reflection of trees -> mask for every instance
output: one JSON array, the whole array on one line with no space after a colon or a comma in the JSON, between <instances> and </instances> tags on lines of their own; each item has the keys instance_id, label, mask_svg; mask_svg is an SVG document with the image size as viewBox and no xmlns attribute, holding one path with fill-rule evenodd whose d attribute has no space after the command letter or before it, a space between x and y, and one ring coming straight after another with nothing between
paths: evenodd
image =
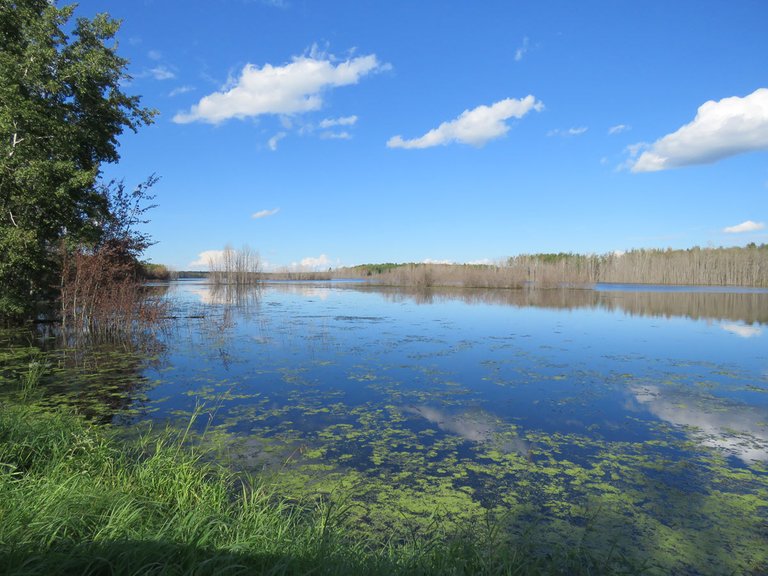
<instances>
[{"instance_id":1,"label":"reflection of trees","mask_svg":"<svg viewBox=\"0 0 768 576\"><path fill-rule=\"evenodd\" d=\"M118 414L139 408L140 394L151 383L142 373L148 367L162 363L165 349L158 332L166 326L134 330L131 334L73 333L62 334L61 325L41 324L30 328L3 333L3 346L12 353L13 361L3 366L3 376L13 387L25 373L31 361L42 362L45 368L39 388L48 402L72 405L81 413L99 422L111 422Z\"/></svg>"},{"instance_id":2,"label":"reflection of trees","mask_svg":"<svg viewBox=\"0 0 768 576\"><path fill-rule=\"evenodd\" d=\"M703 291L679 292L597 292L600 307L621 310L633 315L650 316L684 316L695 320L702 319L728 320L755 323L768 324L768 293L710 292Z\"/></svg>"},{"instance_id":3,"label":"reflection of trees","mask_svg":"<svg viewBox=\"0 0 768 576\"><path fill-rule=\"evenodd\" d=\"M329 293L329 287L336 285L325 283L321 284L310 282L269 282L270 289L276 290L281 292L299 295L312 298L317 298L321 300L327 300Z\"/></svg>"},{"instance_id":4,"label":"reflection of trees","mask_svg":"<svg viewBox=\"0 0 768 576\"><path fill-rule=\"evenodd\" d=\"M668 392L656 386L635 387L632 392L639 403L657 417L672 424L686 427L693 439L705 446L717 448L735 456L748 463L752 461L768 461L768 413L756 407L732 403L725 403L719 399L688 392Z\"/></svg>"},{"instance_id":5,"label":"reflection of trees","mask_svg":"<svg viewBox=\"0 0 768 576\"><path fill-rule=\"evenodd\" d=\"M188 287L187 291L197 296L203 304L233 307L237 307L242 312L246 313L259 306L261 301L262 289L260 285L216 284L195 284L194 287Z\"/></svg>"},{"instance_id":6,"label":"reflection of trees","mask_svg":"<svg viewBox=\"0 0 768 576\"><path fill-rule=\"evenodd\" d=\"M181 283L176 286L187 296L175 302L177 309L174 314L177 319L171 339L187 342L199 355L220 360L223 368L228 370L233 359L235 329L239 321L251 322L255 320L263 324L266 318L261 313L262 288L260 284L214 284L196 282L187 284ZM194 301L190 302L188 296L193 296Z\"/></svg>"},{"instance_id":7,"label":"reflection of trees","mask_svg":"<svg viewBox=\"0 0 768 576\"><path fill-rule=\"evenodd\" d=\"M347 284L342 287L381 294L387 299L395 302L410 301L420 304L430 304L442 301L460 300L468 304L482 304L521 307L536 307L571 310L585 308L623 311L631 315L662 317L684 316L695 320L702 319L726 320L753 323L768 324L768 292L652 291L600 291L588 289L514 289L510 290L433 288L427 289L383 287L364 284Z\"/></svg>"}]
</instances>

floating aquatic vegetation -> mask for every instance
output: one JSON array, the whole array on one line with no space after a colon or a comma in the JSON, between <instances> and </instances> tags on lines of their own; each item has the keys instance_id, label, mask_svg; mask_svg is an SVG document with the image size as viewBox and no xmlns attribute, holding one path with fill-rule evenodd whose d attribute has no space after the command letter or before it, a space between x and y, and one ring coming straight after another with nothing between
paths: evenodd
<instances>
[{"instance_id":1,"label":"floating aquatic vegetation","mask_svg":"<svg viewBox=\"0 0 768 576\"><path fill-rule=\"evenodd\" d=\"M510 539L527 534L537 554L562 546L626 555L653 573L757 570L768 562L764 520L768 515L766 359L760 333L728 347L734 333L694 320L669 322L662 316L628 316L608 308L570 309L564 293L550 309L531 308L534 297L513 306L483 300L461 306L441 292L422 307L409 297L382 297L374 291L313 286L310 292L267 287L260 293L260 305L241 315L236 304L207 303L220 319L204 328L196 319L167 340L167 352L148 361L93 359L91 372L63 366L56 375L74 395L102 384L102 404L132 425L144 419L185 422L204 404L207 416L197 420L189 438L217 444L217 455L234 468L269 474L287 495L349 503L349 517L370 532L405 541L440 526L479 526L492 521ZM103 401L125 390L132 399L123 405ZM25 360L25 353L8 351L8 362ZM651 299L662 309L663 294ZM686 309L678 295L673 306Z\"/></svg>"}]
</instances>

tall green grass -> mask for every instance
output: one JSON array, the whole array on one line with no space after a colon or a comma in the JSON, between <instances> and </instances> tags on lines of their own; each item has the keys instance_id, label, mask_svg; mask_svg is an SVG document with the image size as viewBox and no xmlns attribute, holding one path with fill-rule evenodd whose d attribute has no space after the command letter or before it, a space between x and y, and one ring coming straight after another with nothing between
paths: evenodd
<instances>
[{"instance_id":1,"label":"tall green grass","mask_svg":"<svg viewBox=\"0 0 768 576\"><path fill-rule=\"evenodd\" d=\"M94 426L69 408L42 406L30 392L39 375L35 366L19 394L4 399L0 405L0 574L31 574L196 574L581 574L637 572L619 559L598 561L581 550L557 550L546 556L530 554L532 542L509 543L497 525L473 526L450 534L436 525L431 534L404 540L373 533L349 520L344 502L316 499L294 502L281 497L276 488L260 478L230 471L207 458L204 451L185 442L185 431L147 432L132 440L119 439L110 428Z\"/></svg>"}]
</instances>

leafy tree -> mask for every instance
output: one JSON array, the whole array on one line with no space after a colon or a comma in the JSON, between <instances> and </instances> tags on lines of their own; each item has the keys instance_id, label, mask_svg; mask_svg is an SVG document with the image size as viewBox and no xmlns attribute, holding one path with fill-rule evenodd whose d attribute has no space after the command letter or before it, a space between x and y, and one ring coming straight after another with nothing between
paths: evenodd
<instances>
[{"instance_id":1,"label":"leafy tree","mask_svg":"<svg viewBox=\"0 0 768 576\"><path fill-rule=\"evenodd\" d=\"M134 131L152 122L155 111L140 106L140 97L125 95L120 82L129 78L126 72L127 61L117 55L114 37L120 24L104 13L91 19L79 18L71 22L74 6L58 7L47 0L0 0L0 317L19 316L29 312L36 301L51 296L61 271L60 250L61 246L98 242L108 228L103 224L114 221L108 193L99 181L102 163L114 163L119 159L117 138L127 128Z\"/></svg>"}]
</instances>

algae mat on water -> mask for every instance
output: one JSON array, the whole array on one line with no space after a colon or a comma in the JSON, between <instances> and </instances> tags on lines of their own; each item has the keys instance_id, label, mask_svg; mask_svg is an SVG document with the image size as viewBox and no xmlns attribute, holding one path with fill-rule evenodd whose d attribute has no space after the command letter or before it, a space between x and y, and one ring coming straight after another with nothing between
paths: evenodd
<instances>
[{"instance_id":1,"label":"algae mat on water","mask_svg":"<svg viewBox=\"0 0 768 576\"><path fill-rule=\"evenodd\" d=\"M232 468L251 471L271 480L288 500L332 507L334 518L382 550L391 545L431 546L436 536L447 541L468 534L505 541L537 558L581 556L607 571L666 573L760 573L768 570L768 366L761 328L713 320L569 306L567 293L555 309L447 299L410 300L409 296L326 287L270 288L254 295L247 306L207 299L204 285L185 296L206 318L181 324L163 338L163 352L135 365L135 380L125 377L125 403L102 402L94 414L111 413L113 423L127 424L126 433L142 422L176 422L185 428L192 413L203 411L193 428L197 441L217 446L216 459ZM89 385L75 385L66 397L82 402ZM131 372L116 361L114 373Z\"/></svg>"}]
</instances>

